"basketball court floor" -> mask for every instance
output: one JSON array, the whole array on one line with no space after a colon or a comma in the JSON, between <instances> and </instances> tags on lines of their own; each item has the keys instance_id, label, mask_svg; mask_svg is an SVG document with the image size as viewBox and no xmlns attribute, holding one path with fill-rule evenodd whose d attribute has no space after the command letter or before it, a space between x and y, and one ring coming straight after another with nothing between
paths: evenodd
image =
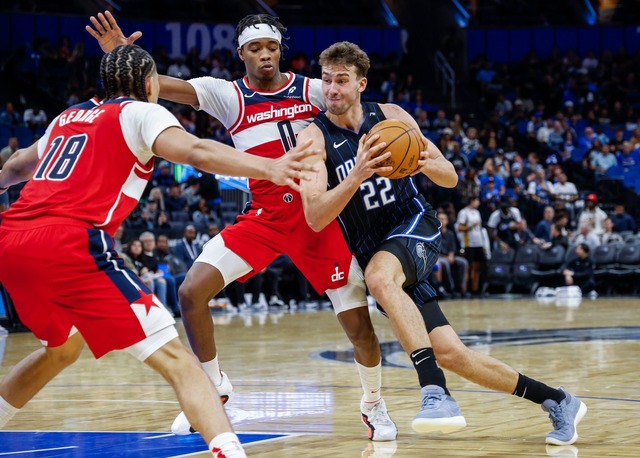
<instances>
[{"instance_id":1,"label":"basketball court floor","mask_svg":"<svg viewBox=\"0 0 640 458\"><path fill-rule=\"evenodd\" d=\"M450 390L459 403L469 426L452 434L419 435L411 430L410 423L421 403L417 378L409 360L396 342L385 318L372 309L373 320L384 352L383 393L389 412L399 428L398 440L385 443L370 443L359 417L361 390L350 346L330 309L228 315L214 314L222 368L229 374L236 392L226 409L250 457L367 457L372 458L437 457L640 457L640 310L637 298L598 298L569 306L554 302L540 303L533 298L493 297L489 299L442 302L443 309L465 343L477 351L493 355L530 376L554 386L562 385L588 405L589 411L579 427L580 438L574 446L545 446L544 437L552 427L545 413L534 403L483 388L446 371ZM0 457L156 457L207 456L206 446L198 435L176 437L167 431L180 409L171 388L156 373L124 352L112 353L96 362L86 349L80 360L51 383L0 432ZM0 337L0 376L27 354L40 346L29 332ZM187 342L180 322L181 337Z\"/></svg>"}]
</instances>

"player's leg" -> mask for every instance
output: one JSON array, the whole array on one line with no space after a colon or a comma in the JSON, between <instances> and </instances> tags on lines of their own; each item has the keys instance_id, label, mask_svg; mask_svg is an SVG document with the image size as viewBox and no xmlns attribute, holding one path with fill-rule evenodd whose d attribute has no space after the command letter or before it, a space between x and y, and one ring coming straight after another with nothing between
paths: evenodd
<instances>
[{"instance_id":1,"label":"player's leg","mask_svg":"<svg viewBox=\"0 0 640 458\"><path fill-rule=\"evenodd\" d=\"M223 402L228 402L233 392L233 387L227 375L221 370L214 335L214 326L208 302L221 291L228 284L252 271L252 267L242 258L226 246L223 236L219 234L204 246L203 251L189 270L186 277L179 290L181 311L184 327L192 349L200 362L205 372L219 393ZM196 432L188 420L184 412L181 412L170 427L172 432L179 435L184 435ZM265 248L264 252L269 250Z\"/></svg>"},{"instance_id":2,"label":"player's leg","mask_svg":"<svg viewBox=\"0 0 640 458\"><path fill-rule=\"evenodd\" d=\"M150 355L144 362L157 371L171 384L175 391L182 409L190 422L203 438L215 456L236 457L246 457L238 439L231 426L217 392L193 355L187 351L178 338L173 338Z\"/></svg>"},{"instance_id":3,"label":"player's leg","mask_svg":"<svg viewBox=\"0 0 640 458\"><path fill-rule=\"evenodd\" d=\"M372 295L388 315L394 333L412 361L417 372L423 399L421 410L412 422L412 427L419 432L441 431L445 432L457 430L467 425L456 402L448 391L444 374L438 363L419 310L414 301L404 290L407 285L424 284L430 288L429 294L435 297L436 293L428 283L419 281L416 272L420 272L420 279L428 275L438 255L437 247L408 238L395 238L386 242L372 258L365 271L365 280ZM415 245L421 243L420 250Z\"/></svg>"},{"instance_id":4,"label":"player's leg","mask_svg":"<svg viewBox=\"0 0 640 458\"><path fill-rule=\"evenodd\" d=\"M10 419L50 381L64 369L75 362L79 356L84 345L84 341L79 333L75 333L63 344L56 347L46 347L36 350L13 367L0 383L0 429L4 426Z\"/></svg>"},{"instance_id":5,"label":"player's leg","mask_svg":"<svg viewBox=\"0 0 640 458\"><path fill-rule=\"evenodd\" d=\"M397 436L397 427L388 414L381 390L382 386L381 354L378 340L370 318L363 274L357 262L353 257L347 284L334 290L328 290L327 294L331 301L340 323L354 348L355 361L363 390L363 396L361 400L361 418L368 430L368 435L371 440L378 441L384 441L395 440Z\"/></svg>"},{"instance_id":6,"label":"player's leg","mask_svg":"<svg viewBox=\"0 0 640 458\"><path fill-rule=\"evenodd\" d=\"M493 357L470 349L462 341L446 320L436 300L433 300L422 306L422 313L440 366L457 374L464 378L487 388L519 396L541 405L553 418L554 430L547 438L547 443L558 445L568 445L576 441L578 437L576 427L586 412L586 406L564 390L550 387L543 383L519 373L513 368Z\"/></svg>"}]
</instances>

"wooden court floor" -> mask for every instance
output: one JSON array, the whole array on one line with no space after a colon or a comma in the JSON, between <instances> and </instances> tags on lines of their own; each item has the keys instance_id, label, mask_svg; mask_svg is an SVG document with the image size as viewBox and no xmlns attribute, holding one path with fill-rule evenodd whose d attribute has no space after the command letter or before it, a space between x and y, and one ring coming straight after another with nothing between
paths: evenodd
<instances>
[{"instance_id":1,"label":"wooden court floor","mask_svg":"<svg viewBox=\"0 0 640 458\"><path fill-rule=\"evenodd\" d=\"M234 383L235 395L228 405L229 414L251 457L367 457L371 458L436 457L640 457L640 310L637 298L600 298L569 307L552 303L542 304L531 298L486 299L443 302L444 311L465 342L479 352L489 353L528 375L554 386L562 385L585 402L590 410L579 427L580 438L574 447L545 447L544 439L551 426L545 413L534 403L485 389L447 371L448 383L468 422L466 429L447 435L418 435L409 426L420 405L417 378L407 357L395 342L386 319L373 310L372 315L384 352L383 393L390 413L399 428L398 440L388 443L371 443L359 418L360 387L349 344L331 310L214 316L222 366ZM206 456L204 444L198 436L179 438L166 433L179 409L171 388L154 372L123 352L112 353L96 362L86 349L80 360L51 383L0 432L0 456L56 457L85 456ZM12 334L0 340L0 376L40 344L31 334Z\"/></svg>"}]
</instances>

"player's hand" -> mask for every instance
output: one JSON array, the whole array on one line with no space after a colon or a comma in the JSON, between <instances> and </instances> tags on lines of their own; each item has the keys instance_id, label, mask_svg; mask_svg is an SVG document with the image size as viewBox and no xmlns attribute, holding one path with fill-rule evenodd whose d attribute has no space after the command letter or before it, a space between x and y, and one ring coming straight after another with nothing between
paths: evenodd
<instances>
[{"instance_id":1,"label":"player's hand","mask_svg":"<svg viewBox=\"0 0 640 458\"><path fill-rule=\"evenodd\" d=\"M300 193L302 189L298 180L311 180L312 176L304 172L313 172L317 173L319 169L317 165L310 162L305 162L305 160L313 156L320 156L320 151L310 147L313 141L310 139L305 142L298 145L279 158L271 161L268 172L269 180L278 185L285 185Z\"/></svg>"},{"instance_id":2,"label":"player's hand","mask_svg":"<svg viewBox=\"0 0 640 458\"><path fill-rule=\"evenodd\" d=\"M438 156L438 154L434 152L429 152L428 145L428 140L423 135L422 139L424 147L420 154L420 159L418 160L417 169L410 175L413 176L422 173L428 174L430 160L435 160Z\"/></svg>"},{"instance_id":3,"label":"player's hand","mask_svg":"<svg viewBox=\"0 0 640 458\"><path fill-rule=\"evenodd\" d=\"M106 53L110 52L116 47L120 45L126 45L133 44L136 40L142 36L142 32L136 31L128 37L125 37L112 14L108 10L103 13L98 13L97 18L91 15L90 20L94 28L88 25L84 27L98 42L102 50Z\"/></svg>"},{"instance_id":4,"label":"player's hand","mask_svg":"<svg viewBox=\"0 0 640 458\"><path fill-rule=\"evenodd\" d=\"M390 151L380 154L387 145L384 141L372 146L374 142L378 140L380 136L376 134L367 139L368 135L363 135L359 141L355 165L349 174L357 178L360 183L371 177L374 173L381 172L390 172L393 168L383 164L391 155Z\"/></svg>"}]
</instances>

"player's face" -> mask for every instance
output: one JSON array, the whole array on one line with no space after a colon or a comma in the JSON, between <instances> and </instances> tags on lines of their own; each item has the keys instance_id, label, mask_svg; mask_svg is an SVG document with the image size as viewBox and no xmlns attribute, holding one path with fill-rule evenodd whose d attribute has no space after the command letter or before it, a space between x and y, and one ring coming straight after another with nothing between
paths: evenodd
<instances>
[{"instance_id":1,"label":"player's face","mask_svg":"<svg viewBox=\"0 0 640 458\"><path fill-rule=\"evenodd\" d=\"M266 38L264 39L257 39L245 44L242 48L238 48L238 53L240 57L245 63L247 74L260 80L272 80L279 71L279 63L281 56L281 49L280 45L277 41Z\"/></svg>"},{"instance_id":2,"label":"player's face","mask_svg":"<svg viewBox=\"0 0 640 458\"><path fill-rule=\"evenodd\" d=\"M323 93L327 107L327 111L336 115L341 115L345 113L354 106L359 105L360 101L360 94L366 87L367 78L359 78L354 69L343 65L328 65L322 68L322 85Z\"/></svg>"}]
</instances>

